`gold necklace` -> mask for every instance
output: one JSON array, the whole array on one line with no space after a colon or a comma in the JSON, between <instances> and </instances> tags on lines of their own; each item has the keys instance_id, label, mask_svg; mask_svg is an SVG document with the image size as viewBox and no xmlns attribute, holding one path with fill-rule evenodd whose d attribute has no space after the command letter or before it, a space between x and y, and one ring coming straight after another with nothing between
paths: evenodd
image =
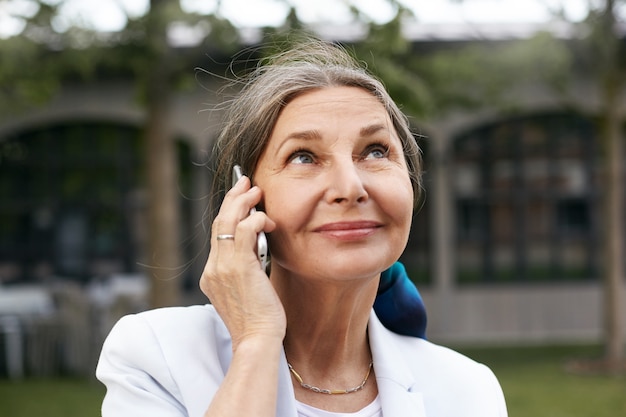
<instances>
[{"instance_id":1,"label":"gold necklace","mask_svg":"<svg viewBox=\"0 0 626 417\"><path fill-rule=\"evenodd\" d=\"M296 370L288 363L289 370L293 375L299 384L304 388L312 391L318 393L333 395L342 394L348 394L353 393L359 391L363 389L370 375L373 366L373 362L370 362L367 372L363 380L358 386L348 389L334 390L319 388L303 382L302 378Z\"/></svg>"}]
</instances>

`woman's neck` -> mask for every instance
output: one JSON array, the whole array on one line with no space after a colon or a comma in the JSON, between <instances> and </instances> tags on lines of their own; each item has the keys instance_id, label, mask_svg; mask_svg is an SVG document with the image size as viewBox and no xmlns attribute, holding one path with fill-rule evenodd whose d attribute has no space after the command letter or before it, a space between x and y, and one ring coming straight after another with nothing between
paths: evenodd
<instances>
[{"instance_id":1,"label":"woman's neck","mask_svg":"<svg viewBox=\"0 0 626 417\"><path fill-rule=\"evenodd\" d=\"M348 281L288 275L283 271L274 269L271 276L273 284L284 306L287 318L287 328L284 344L285 353L288 361L297 375L293 380L296 398L300 401L321 409L338 412L355 412L370 404L378 393L374 369L370 367L372 360L367 331L368 322L378 287L379 277L363 278ZM367 382L355 393L344 395L332 395L320 394L302 386L300 382L323 389L336 390L348 390L360 386L367 375Z\"/></svg>"},{"instance_id":2,"label":"woman's neck","mask_svg":"<svg viewBox=\"0 0 626 417\"><path fill-rule=\"evenodd\" d=\"M285 309L287 320L287 331L284 343L287 359L295 366L301 363L301 368L305 366L322 373L350 368L360 368L371 360L367 335L367 326L378 287L378 277L347 282L334 281L310 280L303 278L272 274L272 280Z\"/></svg>"}]
</instances>

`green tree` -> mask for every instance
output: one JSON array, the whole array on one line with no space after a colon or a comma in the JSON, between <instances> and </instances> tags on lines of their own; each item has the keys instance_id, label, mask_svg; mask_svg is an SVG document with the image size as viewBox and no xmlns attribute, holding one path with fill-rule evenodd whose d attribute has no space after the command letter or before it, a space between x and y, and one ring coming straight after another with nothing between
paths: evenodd
<instances>
[{"instance_id":1,"label":"green tree","mask_svg":"<svg viewBox=\"0 0 626 417\"><path fill-rule=\"evenodd\" d=\"M0 40L0 113L6 114L21 110L33 105L41 104L50 98L60 85L60 74L65 71L72 72L79 70L80 66L69 62L65 65L58 58L58 49L72 40L73 33L58 34L52 28L52 21L58 10L58 6L43 3L33 5L36 11L32 14L26 11L21 15L24 26L20 35ZM9 0L0 0L0 7L8 5ZM41 63L35 67L34 62Z\"/></svg>"},{"instance_id":2,"label":"green tree","mask_svg":"<svg viewBox=\"0 0 626 417\"><path fill-rule=\"evenodd\" d=\"M146 116L143 128L146 160L147 222L147 270L151 279L149 303L151 307L174 305L180 303L180 280L176 279L185 267L180 248L180 198L177 186L178 161L170 120L170 110L172 95L176 88L194 76L189 69L190 57L201 57L210 46L211 50L232 51L239 49L238 33L230 22L217 14L206 16L183 12L178 1L152 0L146 15L135 18L128 16L126 27L117 33L103 34L77 23L64 31L55 30L55 22L63 5L63 0L52 3L41 0L30 0L31 9L36 12L21 14L24 26L20 34L0 41L0 110L5 114L15 111L24 111L51 98L66 79L87 78L96 77L97 72L106 71L133 76L137 81L137 97L145 106ZM168 29L173 22L194 26L203 22L209 25L207 38L196 48L176 52L168 41ZM0 0L6 4L10 0Z\"/></svg>"}]
</instances>

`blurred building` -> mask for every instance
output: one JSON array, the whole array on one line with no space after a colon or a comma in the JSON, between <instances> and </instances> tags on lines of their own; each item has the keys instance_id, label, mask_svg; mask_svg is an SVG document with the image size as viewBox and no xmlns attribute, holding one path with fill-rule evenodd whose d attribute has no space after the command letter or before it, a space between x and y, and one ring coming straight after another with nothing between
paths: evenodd
<instances>
[{"instance_id":1,"label":"blurred building","mask_svg":"<svg viewBox=\"0 0 626 417\"><path fill-rule=\"evenodd\" d=\"M442 341L519 343L598 340L601 334L602 227L600 205L603 186L600 176L601 158L594 119L563 109L554 98L542 92L530 91L520 97L520 111L514 115L490 111L456 113L415 128L424 134L426 199L416 216L409 245L402 259L425 297L429 314L429 338ZM145 111L135 101L132 79L102 79L92 84L68 84L48 105L0 123L0 288L68 282L83 288L103 283L112 276L141 276L145 263L143 222L145 207L141 129ZM207 255L207 226L203 222L208 201L211 172L206 168L212 142L219 130L219 112L211 110L218 102L219 78L205 79L202 87L176 96L172 111L173 128L179 144L181 224L181 247L192 264L182 279L191 302L204 302L195 284ZM491 27L479 36L461 27L423 27L411 33L415 43L429 49L445 46L447 42L489 42L526 36L535 28L524 26ZM589 85L579 84L572 93L586 101ZM359 36L344 31L344 37ZM200 66L212 65L209 59Z\"/></svg>"}]
</instances>

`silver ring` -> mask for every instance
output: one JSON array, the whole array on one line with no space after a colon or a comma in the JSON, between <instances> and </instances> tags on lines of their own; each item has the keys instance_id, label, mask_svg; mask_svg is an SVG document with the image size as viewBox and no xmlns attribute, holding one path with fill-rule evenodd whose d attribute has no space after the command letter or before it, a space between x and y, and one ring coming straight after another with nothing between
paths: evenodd
<instances>
[{"instance_id":1,"label":"silver ring","mask_svg":"<svg viewBox=\"0 0 626 417\"><path fill-rule=\"evenodd\" d=\"M234 240L235 236L231 234L218 234L216 237L217 240Z\"/></svg>"}]
</instances>

